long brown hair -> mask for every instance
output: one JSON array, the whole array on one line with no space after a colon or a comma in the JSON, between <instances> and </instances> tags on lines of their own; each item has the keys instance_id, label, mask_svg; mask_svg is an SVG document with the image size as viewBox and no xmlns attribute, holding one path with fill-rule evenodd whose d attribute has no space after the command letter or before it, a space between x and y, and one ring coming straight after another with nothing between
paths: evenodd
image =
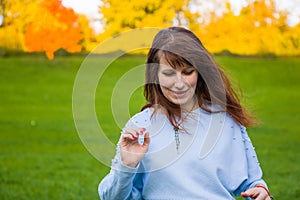
<instances>
[{"instance_id":1,"label":"long brown hair","mask_svg":"<svg viewBox=\"0 0 300 200\"><path fill-rule=\"evenodd\" d=\"M179 128L178 122L176 121L176 117L181 117L181 112L180 105L177 105L169 101L163 94L159 85L158 76L158 70L161 56L163 56L172 67L180 66L184 63L194 67L198 72L198 79L195 94L197 98L199 106L206 111L211 113L225 111L233 117L235 121L247 127L255 125L257 121L240 103L239 97L232 87L232 85L222 69L221 69L196 35L187 29L180 27L171 27L166 29L162 29L155 37L147 57L146 68L146 83L144 87L144 94L147 101L147 104L143 106L142 110L148 107L152 107L156 105L160 105L166 110L166 114L169 120L174 127ZM211 108L216 105L218 105L219 110L213 109Z\"/></svg>"}]
</instances>

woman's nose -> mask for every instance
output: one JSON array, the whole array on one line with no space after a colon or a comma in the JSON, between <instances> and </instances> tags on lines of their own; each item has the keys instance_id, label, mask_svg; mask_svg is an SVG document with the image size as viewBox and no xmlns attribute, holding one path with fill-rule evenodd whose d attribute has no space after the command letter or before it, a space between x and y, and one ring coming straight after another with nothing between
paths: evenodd
<instances>
[{"instance_id":1,"label":"woman's nose","mask_svg":"<svg viewBox=\"0 0 300 200\"><path fill-rule=\"evenodd\" d=\"M174 85L176 89L183 89L185 85L185 79L183 78L181 74L178 74L176 77L176 79Z\"/></svg>"}]
</instances>

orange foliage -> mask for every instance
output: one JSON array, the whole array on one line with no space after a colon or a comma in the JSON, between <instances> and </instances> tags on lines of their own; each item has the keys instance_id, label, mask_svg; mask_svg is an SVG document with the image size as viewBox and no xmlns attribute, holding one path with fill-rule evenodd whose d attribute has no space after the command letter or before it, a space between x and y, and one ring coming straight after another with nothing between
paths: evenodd
<instances>
[{"instance_id":1,"label":"orange foliage","mask_svg":"<svg viewBox=\"0 0 300 200\"><path fill-rule=\"evenodd\" d=\"M31 52L38 51L45 51L46 55L49 59L54 59L54 52L59 49L62 48L69 52L78 52L81 50L81 46L77 43L83 38L81 31L81 29L78 24L78 17L72 9L66 8L62 6L61 0L45 0L40 3L40 9L35 10L35 21L33 21L26 26L25 33L24 41L25 45L27 51Z\"/></svg>"}]
</instances>

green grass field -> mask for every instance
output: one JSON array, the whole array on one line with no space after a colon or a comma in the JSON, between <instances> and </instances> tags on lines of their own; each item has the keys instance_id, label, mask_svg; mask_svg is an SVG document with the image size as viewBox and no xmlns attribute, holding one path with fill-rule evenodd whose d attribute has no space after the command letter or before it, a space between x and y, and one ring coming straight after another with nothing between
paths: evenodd
<instances>
[{"instance_id":1,"label":"green grass field","mask_svg":"<svg viewBox=\"0 0 300 200\"><path fill-rule=\"evenodd\" d=\"M51 61L41 57L18 57L0 58L0 199L94 199L98 199L97 188L99 181L109 172L109 167L102 164L89 154L81 142L75 128L72 113L72 96L73 84L78 70L84 57L59 57ZM217 60L240 86L243 90L245 99L243 101L259 118L263 122L260 126L247 130L254 144L264 172L264 177L276 199L283 200L300 199L300 130L299 126L300 118L300 108L299 104L300 96L300 59L293 58L287 59L256 59L217 57ZM110 110L110 99L114 85L121 76L131 68L144 63L145 57L126 56L119 59L112 64L105 73L98 86L95 101L98 118L108 136L113 142L117 141L120 129L115 123ZM130 110L131 114L138 111L144 102L141 88L138 88L130 100ZM99 58L93 58L96 65Z\"/></svg>"}]
</instances>

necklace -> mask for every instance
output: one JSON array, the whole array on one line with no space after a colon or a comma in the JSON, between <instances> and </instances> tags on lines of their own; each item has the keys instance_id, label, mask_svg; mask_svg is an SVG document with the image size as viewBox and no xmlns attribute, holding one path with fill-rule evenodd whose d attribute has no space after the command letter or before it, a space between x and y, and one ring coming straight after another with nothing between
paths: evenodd
<instances>
[{"instance_id":1,"label":"necklace","mask_svg":"<svg viewBox=\"0 0 300 200\"><path fill-rule=\"evenodd\" d=\"M182 122L178 123L177 127L172 128L174 129L174 135L175 139L176 147L177 154L180 154L179 148L180 146L179 129L179 128L182 124L184 120L188 117L194 108L196 103L195 101L194 104L192 108L181 121Z\"/></svg>"},{"instance_id":2,"label":"necklace","mask_svg":"<svg viewBox=\"0 0 300 200\"><path fill-rule=\"evenodd\" d=\"M175 126L174 128L174 133L176 145L177 154L181 153L179 151L180 142L179 135L179 128L178 130Z\"/></svg>"}]
</instances>

